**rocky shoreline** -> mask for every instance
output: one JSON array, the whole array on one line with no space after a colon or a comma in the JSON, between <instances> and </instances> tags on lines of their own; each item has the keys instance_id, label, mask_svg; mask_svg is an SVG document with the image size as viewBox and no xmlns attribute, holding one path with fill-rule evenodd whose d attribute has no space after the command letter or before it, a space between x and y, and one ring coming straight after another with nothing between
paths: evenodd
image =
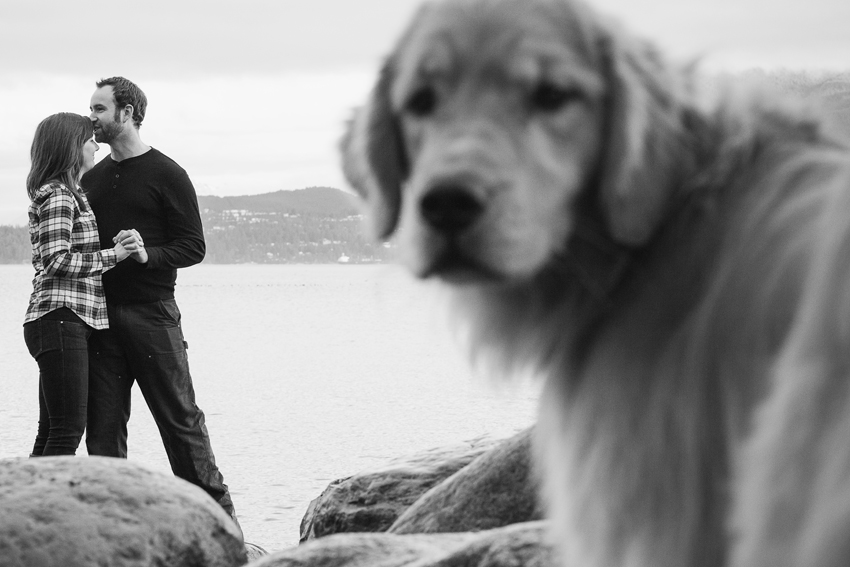
<instances>
[{"instance_id":1,"label":"rocky shoreline","mask_svg":"<svg viewBox=\"0 0 850 567\"><path fill-rule=\"evenodd\" d=\"M383 466L334 481L310 504L301 524L301 545L267 555L261 548L243 542L239 530L211 498L198 488L182 480L124 460L93 457L85 458L62 457L0 460L0 502L5 513L0 518L0 566L31 567L44 565L134 567L163 564L172 567L209 567L245 565L252 567L338 566L355 567L380 564L389 567L415 564L421 567L463 559L462 563L496 567L521 564L540 567L554 565L553 552L546 539L546 524L536 496L536 483L531 465L531 428L503 441L481 438L454 446L433 449L391 461Z\"/></svg>"}]
</instances>

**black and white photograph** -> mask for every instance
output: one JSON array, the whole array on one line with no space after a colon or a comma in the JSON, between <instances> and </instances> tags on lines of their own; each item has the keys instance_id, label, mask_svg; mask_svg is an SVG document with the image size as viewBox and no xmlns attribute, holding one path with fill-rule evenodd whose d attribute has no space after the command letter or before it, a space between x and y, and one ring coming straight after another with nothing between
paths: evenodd
<instances>
[{"instance_id":1,"label":"black and white photograph","mask_svg":"<svg viewBox=\"0 0 850 567\"><path fill-rule=\"evenodd\" d=\"M795 3L760 0L150 0L143 4L0 0L0 339L0 567L91 566L410 567L841 567L850 562L850 2L835 0Z\"/></svg>"}]
</instances>

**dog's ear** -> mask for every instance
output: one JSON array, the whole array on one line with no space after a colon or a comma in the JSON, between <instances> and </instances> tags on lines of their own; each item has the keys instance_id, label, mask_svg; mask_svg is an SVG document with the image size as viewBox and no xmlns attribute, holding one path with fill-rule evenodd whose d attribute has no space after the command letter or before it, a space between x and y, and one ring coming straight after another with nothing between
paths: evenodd
<instances>
[{"instance_id":1,"label":"dog's ear","mask_svg":"<svg viewBox=\"0 0 850 567\"><path fill-rule=\"evenodd\" d=\"M392 59L385 64L367 103L356 111L341 142L344 174L349 182L366 201L373 233L378 238L384 239L389 237L397 226L401 203L401 184L407 175L406 159L398 120L391 109L390 92L394 74Z\"/></svg>"},{"instance_id":2,"label":"dog's ear","mask_svg":"<svg viewBox=\"0 0 850 567\"><path fill-rule=\"evenodd\" d=\"M684 131L679 81L648 46L632 43L617 34L609 33L600 41L608 95L601 181L601 205L611 234L616 241L632 246L639 246L648 241L666 213L684 156Z\"/></svg>"}]
</instances>

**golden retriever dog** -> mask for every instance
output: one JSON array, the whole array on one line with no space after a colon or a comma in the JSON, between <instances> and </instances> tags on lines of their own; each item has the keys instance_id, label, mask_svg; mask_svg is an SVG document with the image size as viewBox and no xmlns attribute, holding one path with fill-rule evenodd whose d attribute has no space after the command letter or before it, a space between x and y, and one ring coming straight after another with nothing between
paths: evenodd
<instances>
[{"instance_id":1,"label":"golden retriever dog","mask_svg":"<svg viewBox=\"0 0 850 567\"><path fill-rule=\"evenodd\" d=\"M850 565L850 150L815 112L770 92L712 88L712 97L690 67L672 67L650 46L573 0L451 0L423 6L388 58L368 102L356 111L342 142L344 172L363 196L377 238L395 237L402 260L416 276L445 281L473 356L505 374L534 371L545 379L536 444L545 502L564 564L571 567L782 567Z\"/></svg>"}]
</instances>

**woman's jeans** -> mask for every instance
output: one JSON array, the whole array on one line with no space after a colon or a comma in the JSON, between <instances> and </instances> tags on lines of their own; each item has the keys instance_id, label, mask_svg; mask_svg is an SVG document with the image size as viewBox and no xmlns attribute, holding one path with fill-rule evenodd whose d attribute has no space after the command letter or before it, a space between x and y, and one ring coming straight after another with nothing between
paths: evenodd
<instances>
[{"instance_id":1,"label":"woman's jeans","mask_svg":"<svg viewBox=\"0 0 850 567\"><path fill-rule=\"evenodd\" d=\"M87 343L93 329L84 323L67 308L62 308L24 325L24 338L29 351L39 366L39 418L37 435L31 456L74 455L83 435L86 426L89 370Z\"/></svg>"}]
</instances>

